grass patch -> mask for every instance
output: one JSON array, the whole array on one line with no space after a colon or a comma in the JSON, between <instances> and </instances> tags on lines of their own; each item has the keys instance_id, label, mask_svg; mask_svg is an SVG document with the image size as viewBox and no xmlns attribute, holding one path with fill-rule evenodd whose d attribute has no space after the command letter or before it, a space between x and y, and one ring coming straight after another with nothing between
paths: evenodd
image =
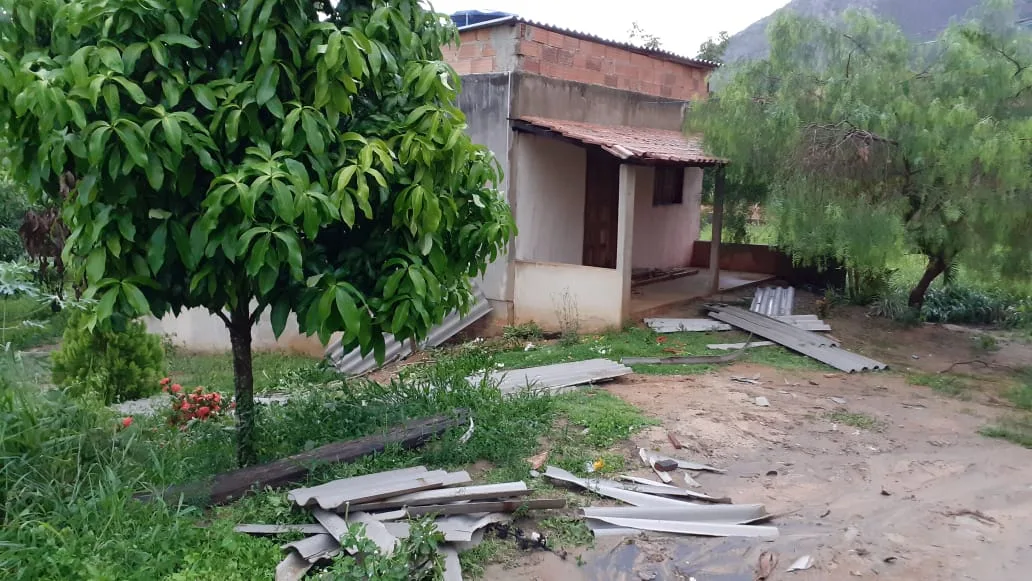
<instances>
[{"instance_id":1,"label":"grass patch","mask_svg":"<svg viewBox=\"0 0 1032 581\"><path fill-rule=\"evenodd\" d=\"M585 440L587 444L600 448L608 447L619 441L624 440L646 426L659 425L659 421L646 416L638 409L606 391L596 390L582 390L556 397L556 411L574 424L588 429Z\"/></svg>"},{"instance_id":2,"label":"grass patch","mask_svg":"<svg viewBox=\"0 0 1032 581\"><path fill-rule=\"evenodd\" d=\"M590 547L594 546L595 537L583 518L557 517L541 520L541 527L551 534L549 541L552 547L565 550L575 547Z\"/></svg>"},{"instance_id":3,"label":"grass patch","mask_svg":"<svg viewBox=\"0 0 1032 581\"><path fill-rule=\"evenodd\" d=\"M983 436L1007 440L1011 442L1027 448L1032 448L1032 414L1025 414L1001 418L997 423L983 428L979 431Z\"/></svg>"},{"instance_id":4,"label":"grass patch","mask_svg":"<svg viewBox=\"0 0 1032 581\"><path fill-rule=\"evenodd\" d=\"M10 343L10 350L26 350L57 343L65 329L70 313L68 309L56 312L51 308L50 304L31 297L11 297L0 300L0 346Z\"/></svg>"},{"instance_id":5,"label":"grass patch","mask_svg":"<svg viewBox=\"0 0 1032 581\"><path fill-rule=\"evenodd\" d=\"M849 412L840 410L829 413L826 417L832 422L866 430L877 431L883 429L883 423L877 419L867 414L856 412Z\"/></svg>"},{"instance_id":6,"label":"grass patch","mask_svg":"<svg viewBox=\"0 0 1032 581\"><path fill-rule=\"evenodd\" d=\"M523 344L514 349L505 348L491 355L491 361L497 369L523 368L603 358L619 361L625 357L655 357L659 358L707 355L727 355L728 351L714 351L707 348L707 344L745 342L749 335L738 332L713 333L693 332L658 334L646 329L634 327L617 332L581 337L579 343L559 342L538 345L528 351ZM826 370L830 368L818 362L780 347L751 348L739 360L788 369L803 369ZM684 365L647 364L631 366L637 373L653 375L686 375L706 373L718 368L713 365Z\"/></svg>"},{"instance_id":7,"label":"grass patch","mask_svg":"<svg viewBox=\"0 0 1032 581\"><path fill-rule=\"evenodd\" d=\"M908 375L907 380L911 385L915 385L929 387L934 391L941 394L962 399L969 399L970 395L969 391L970 387L965 380L955 375L947 374L926 374L925 373Z\"/></svg>"},{"instance_id":8,"label":"grass patch","mask_svg":"<svg viewBox=\"0 0 1032 581\"><path fill-rule=\"evenodd\" d=\"M303 355L266 352L255 352L254 357L254 376L255 392L286 391L300 384L322 381L328 381L334 377L334 372L326 368L322 360ZM232 393L234 389L232 355L228 353L192 353L174 348L168 357L170 376L175 382L191 387L198 385L226 393Z\"/></svg>"}]
</instances>

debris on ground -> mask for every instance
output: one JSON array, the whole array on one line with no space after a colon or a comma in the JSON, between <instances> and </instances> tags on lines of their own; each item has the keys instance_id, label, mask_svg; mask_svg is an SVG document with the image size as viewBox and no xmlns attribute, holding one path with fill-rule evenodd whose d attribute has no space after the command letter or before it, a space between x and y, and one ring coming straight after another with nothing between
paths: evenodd
<instances>
[{"instance_id":1,"label":"debris on ground","mask_svg":"<svg viewBox=\"0 0 1032 581\"><path fill-rule=\"evenodd\" d=\"M778 558L777 554L766 551L762 551L758 559L756 575L754 581L768 581L772 580L774 574L778 563Z\"/></svg>"},{"instance_id":2,"label":"debris on ground","mask_svg":"<svg viewBox=\"0 0 1032 581\"><path fill-rule=\"evenodd\" d=\"M540 470L544 465L548 458L549 453L547 450L538 454L526 459L526 460L531 466L532 470Z\"/></svg>"},{"instance_id":3,"label":"debris on ground","mask_svg":"<svg viewBox=\"0 0 1032 581\"><path fill-rule=\"evenodd\" d=\"M786 570L786 572L800 571L810 569L814 563L814 559L809 555L804 555L793 562Z\"/></svg>"},{"instance_id":4,"label":"debris on ground","mask_svg":"<svg viewBox=\"0 0 1032 581\"><path fill-rule=\"evenodd\" d=\"M484 381L497 386L502 393L507 395L525 390L536 392L556 394L579 385L602 382L633 373L630 368L607 359L594 359L584 361L556 364L530 368L508 370L470 376L467 381L473 385L478 385Z\"/></svg>"},{"instance_id":5,"label":"debris on ground","mask_svg":"<svg viewBox=\"0 0 1032 581\"><path fill-rule=\"evenodd\" d=\"M770 403L768 399L762 396L757 396L755 400L756 405L762 407L769 407Z\"/></svg>"},{"instance_id":6,"label":"debris on ground","mask_svg":"<svg viewBox=\"0 0 1032 581\"><path fill-rule=\"evenodd\" d=\"M679 450L684 448L684 446L674 434L668 431L667 437L674 449Z\"/></svg>"},{"instance_id":7,"label":"debris on ground","mask_svg":"<svg viewBox=\"0 0 1032 581\"><path fill-rule=\"evenodd\" d=\"M525 499L531 492L524 481L470 486L471 479L465 471L449 472L418 466L332 481L316 486L296 489L288 492L288 499L299 507L310 509L313 523L300 525L241 524L235 529L241 533L268 535L300 532L311 536L282 546L285 557L276 570L276 580L283 581L301 579L315 564L335 558L361 558L357 548L341 546L353 525L361 525L367 538L376 545L378 552L388 554L393 552L399 540L410 535L408 519L433 516L436 529L443 534L445 543L441 548L446 560L447 579L461 579L461 571L450 552L457 551L455 543L470 543L477 531L495 525L499 534L512 535L521 545L546 547L545 538L537 532L527 536L520 530L503 525L515 511L565 508L566 499Z\"/></svg>"}]
</instances>

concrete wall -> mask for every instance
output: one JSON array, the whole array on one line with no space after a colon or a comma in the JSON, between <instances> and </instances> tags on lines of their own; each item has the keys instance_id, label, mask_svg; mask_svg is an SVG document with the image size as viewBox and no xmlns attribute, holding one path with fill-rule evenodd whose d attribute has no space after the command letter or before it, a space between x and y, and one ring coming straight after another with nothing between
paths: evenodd
<instances>
[{"instance_id":1,"label":"concrete wall","mask_svg":"<svg viewBox=\"0 0 1032 581\"><path fill-rule=\"evenodd\" d=\"M621 326L622 289L623 283L621 274L618 270L574 265L536 262L515 261L515 323L535 322L547 331L561 330L561 318L576 317L579 321L579 332L597 332ZM559 314L564 308L570 313L566 315Z\"/></svg>"},{"instance_id":2,"label":"concrete wall","mask_svg":"<svg viewBox=\"0 0 1032 581\"><path fill-rule=\"evenodd\" d=\"M178 318L170 314L161 319L146 317L144 321L150 333L172 335L173 342L187 350L195 352L227 352L231 350L230 336L223 321L203 308L186 309ZM257 351L273 351L304 354L314 357L324 356L325 347L316 336L309 337L299 333L295 317L291 313L284 331L278 341L273 335L268 308L259 321L252 329L252 348Z\"/></svg>"},{"instance_id":3,"label":"concrete wall","mask_svg":"<svg viewBox=\"0 0 1032 581\"><path fill-rule=\"evenodd\" d=\"M708 94L707 78L712 69L705 66L697 66L671 55L598 39L527 23L509 23L461 31L459 47L445 47L444 58L461 74L520 71L552 78L626 90L656 97L663 97L685 101L702 98Z\"/></svg>"},{"instance_id":4,"label":"concrete wall","mask_svg":"<svg viewBox=\"0 0 1032 581\"><path fill-rule=\"evenodd\" d=\"M694 245L699 236L702 181L703 171L699 168L685 168L682 204L653 206L653 195L655 168L642 166L638 171L636 184L632 264L634 268L666 268L687 266L691 263Z\"/></svg>"},{"instance_id":5,"label":"concrete wall","mask_svg":"<svg viewBox=\"0 0 1032 581\"><path fill-rule=\"evenodd\" d=\"M680 131L682 126L684 101L664 99L638 93L566 80L549 78L535 74L517 73L513 75L511 117L533 116L606 125L620 125Z\"/></svg>"},{"instance_id":6,"label":"concrete wall","mask_svg":"<svg viewBox=\"0 0 1032 581\"><path fill-rule=\"evenodd\" d=\"M514 137L512 164L512 171L517 186L515 192L517 200L515 211L519 234L516 240L516 260L562 263L581 265L583 256L585 186L587 157L585 149L562 141L518 132Z\"/></svg>"},{"instance_id":7,"label":"concrete wall","mask_svg":"<svg viewBox=\"0 0 1032 581\"><path fill-rule=\"evenodd\" d=\"M478 74L463 76L458 101L459 107L466 115L469 135L474 143L487 146L502 165L505 174L499 188L504 193L509 204L515 208L515 202L511 187L509 166L511 131L508 119L510 99L510 75L506 73L494 74ZM501 253L496 261L488 266L486 273L477 281L493 307L488 323L500 326L508 324L511 317L512 285L512 268L508 258L512 251L512 241L507 252Z\"/></svg>"}]
</instances>

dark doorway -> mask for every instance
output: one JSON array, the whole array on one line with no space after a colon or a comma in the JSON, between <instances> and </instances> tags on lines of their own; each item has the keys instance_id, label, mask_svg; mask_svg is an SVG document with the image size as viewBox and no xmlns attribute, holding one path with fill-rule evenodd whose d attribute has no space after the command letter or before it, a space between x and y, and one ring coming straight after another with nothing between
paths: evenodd
<instances>
[{"instance_id":1,"label":"dark doorway","mask_svg":"<svg viewBox=\"0 0 1032 581\"><path fill-rule=\"evenodd\" d=\"M618 159L604 152L589 149L587 159L584 232L583 265L608 268L615 268L617 259L619 189L620 163Z\"/></svg>"}]
</instances>

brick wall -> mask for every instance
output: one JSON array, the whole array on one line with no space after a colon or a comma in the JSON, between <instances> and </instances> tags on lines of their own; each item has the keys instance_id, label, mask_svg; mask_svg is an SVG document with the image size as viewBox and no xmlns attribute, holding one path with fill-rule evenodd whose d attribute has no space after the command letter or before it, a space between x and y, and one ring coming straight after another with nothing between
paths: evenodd
<instances>
[{"instance_id":1,"label":"brick wall","mask_svg":"<svg viewBox=\"0 0 1032 581\"><path fill-rule=\"evenodd\" d=\"M445 58L460 75L518 70L547 77L604 86L678 100L692 100L706 95L709 69L676 62L595 41L572 36L527 23L516 23L461 32L461 47L446 47Z\"/></svg>"}]
</instances>

